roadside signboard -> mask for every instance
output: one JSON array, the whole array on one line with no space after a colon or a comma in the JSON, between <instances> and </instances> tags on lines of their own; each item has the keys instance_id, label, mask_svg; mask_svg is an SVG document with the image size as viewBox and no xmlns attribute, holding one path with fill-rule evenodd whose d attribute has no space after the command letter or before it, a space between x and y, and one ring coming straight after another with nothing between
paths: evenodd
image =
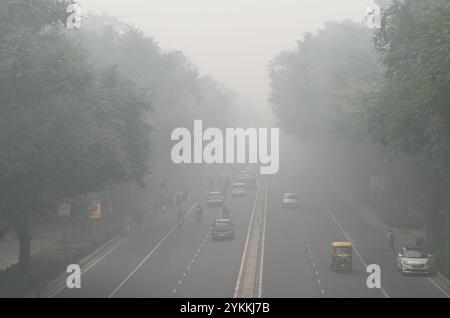
<instances>
[{"instance_id":1,"label":"roadside signboard","mask_svg":"<svg viewBox=\"0 0 450 318\"><path fill-rule=\"evenodd\" d=\"M70 216L70 204L61 204L59 207L59 216Z\"/></svg>"},{"instance_id":2,"label":"roadside signboard","mask_svg":"<svg viewBox=\"0 0 450 318\"><path fill-rule=\"evenodd\" d=\"M101 210L101 204L100 200L96 199L92 200L91 200L89 204L89 208L90 218L94 219L98 219L101 218L102 215Z\"/></svg>"}]
</instances>

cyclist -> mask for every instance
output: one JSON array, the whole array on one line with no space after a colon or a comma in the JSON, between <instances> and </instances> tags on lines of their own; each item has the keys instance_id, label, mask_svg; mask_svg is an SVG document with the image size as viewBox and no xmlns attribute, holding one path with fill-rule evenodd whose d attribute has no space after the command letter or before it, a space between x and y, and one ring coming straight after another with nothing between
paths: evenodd
<instances>
[{"instance_id":1,"label":"cyclist","mask_svg":"<svg viewBox=\"0 0 450 318\"><path fill-rule=\"evenodd\" d=\"M198 222L200 222L202 218L203 214L203 209L199 203L196 207L195 216Z\"/></svg>"},{"instance_id":2,"label":"cyclist","mask_svg":"<svg viewBox=\"0 0 450 318\"><path fill-rule=\"evenodd\" d=\"M230 214L230 210L226 204L225 203L222 210L223 216L223 218L229 218Z\"/></svg>"},{"instance_id":3,"label":"cyclist","mask_svg":"<svg viewBox=\"0 0 450 318\"><path fill-rule=\"evenodd\" d=\"M183 225L184 221L184 214L182 210L183 209L180 209L177 214L177 222L179 227L181 227Z\"/></svg>"}]
</instances>

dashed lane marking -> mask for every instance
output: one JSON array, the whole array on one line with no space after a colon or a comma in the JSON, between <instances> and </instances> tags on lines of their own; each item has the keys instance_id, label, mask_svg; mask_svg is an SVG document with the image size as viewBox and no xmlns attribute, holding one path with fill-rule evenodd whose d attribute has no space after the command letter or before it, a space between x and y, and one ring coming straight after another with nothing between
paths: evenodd
<instances>
[{"instance_id":1,"label":"dashed lane marking","mask_svg":"<svg viewBox=\"0 0 450 318\"><path fill-rule=\"evenodd\" d=\"M146 256L125 278L118 286L108 297L108 298L112 298L119 290L142 266L155 252L175 230L178 226L174 226L171 230L169 230L166 234L158 243ZM189 215L197 204L196 202L190 209L186 215L186 216Z\"/></svg>"},{"instance_id":2,"label":"dashed lane marking","mask_svg":"<svg viewBox=\"0 0 450 318\"><path fill-rule=\"evenodd\" d=\"M338 221L337 220L333 212L324 199L316 186L316 193L325 209L327 210L327 214L331 217L334 222L349 242L352 242L351 237L345 231ZM362 257L358 250L356 246L353 246L353 249L358 257L365 268L367 268L367 264ZM386 298L389 298L389 294L385 291L383 287L379 288L383 294Z\"/></svg>"}]
</instances>

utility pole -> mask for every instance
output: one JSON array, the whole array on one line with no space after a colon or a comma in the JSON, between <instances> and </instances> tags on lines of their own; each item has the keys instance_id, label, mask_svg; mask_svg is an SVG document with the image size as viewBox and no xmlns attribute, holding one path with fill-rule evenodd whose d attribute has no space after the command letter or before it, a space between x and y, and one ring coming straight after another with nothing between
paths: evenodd
<instances>
[{"instance_id":1,"label":"utility pole","mask_svg":"<svg viewBox=\"0 0 450 318\"><path fill-rule=\"evenodd\" d=\"M447 278L448 277L450 277L450 265L449 261L450 247L450 210L447 209L446 214L446 261L445 266L446 266L445 270Z\"/></svg>"},{"instance_id":2,"label":"utility pole","mask_svg":"<svg viewBox=\"0 0 450 318\"><path fill-rule=\"evenodd\" d=\"M407 211L408 219L411 219L411 185L410 178L411 177L407 176Z\"/></svg>"},{"instance_id":3,"label":"utility pole","mask_svg":"<svg viewBox=\"0 0 450 318\"><path fill-rule=\"evenodd\" d=\"M67 240L66 235L67 237L66 230L66 219L70 216L71 210L70 204L66 203L62 204L61 204L59 208L59 215L62 222L62 233L63 231L62 240L62 249L65 250L66 248L66 242Z\"/></svg>"}]
</instances>

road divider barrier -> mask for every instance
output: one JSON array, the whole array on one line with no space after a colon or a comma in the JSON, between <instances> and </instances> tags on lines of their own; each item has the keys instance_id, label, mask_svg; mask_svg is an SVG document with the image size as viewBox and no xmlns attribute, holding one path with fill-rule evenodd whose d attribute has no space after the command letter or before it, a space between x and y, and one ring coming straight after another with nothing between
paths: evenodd
<instances>
[{"instance_id":1,"label":"road divider barrier","mask_svg":"<svg viewBox=\"0 0 450 318\"><path fill-rule=\"evenodd\" d=\"M234 298L262 298L262 274L264 250L265 221L267 202L267 177L262 176L259 181L258 189L256 194L245 245L238 276L235 289Z\"/></svg>"}]
</instances>

